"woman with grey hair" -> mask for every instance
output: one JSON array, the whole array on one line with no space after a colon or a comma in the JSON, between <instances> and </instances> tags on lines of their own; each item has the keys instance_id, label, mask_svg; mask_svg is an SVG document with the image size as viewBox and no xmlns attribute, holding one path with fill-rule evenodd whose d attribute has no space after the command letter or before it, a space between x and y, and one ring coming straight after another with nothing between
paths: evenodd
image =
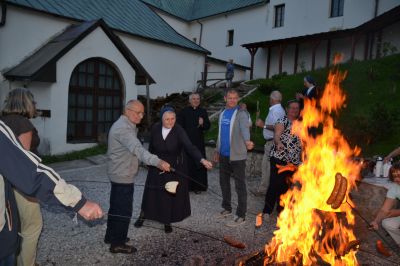
<instances>
[{"instance_id":1,"label":"woman with grey hair","mask_svg":"<svg viewBox=\"0 0 400 266\"><path fill-rule=\"evenodd\" d=\"M0 118L6 125L10 127L25 149L37 153L37 148L40 141L37 131L29 119L36 117L36 103L34 100L33 94L28 90L24 88L17 88L11 91L10 91L5 101L5 105L2 111L2 115ZM17 258L17 265L35 265L37 244L42 228L43 223L39 202L34 198L29 197L14 189L14 191L20 218L20 234L22 237L21 247L20 252Z\"/></svg>"}]
</instances>

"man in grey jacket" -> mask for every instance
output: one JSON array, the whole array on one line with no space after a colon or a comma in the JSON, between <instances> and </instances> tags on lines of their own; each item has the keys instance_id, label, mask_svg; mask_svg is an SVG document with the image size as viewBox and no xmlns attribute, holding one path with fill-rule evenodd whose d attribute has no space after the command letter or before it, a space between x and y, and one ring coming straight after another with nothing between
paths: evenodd
<instances>
[{"instance_id":1,"label":"man in grey jacket","mask_svg":"<svg viewBox=\"0 0 400 266\"><path fill-rule=\"evenodd\" d=\"M238 197L238 205L234 219L226 224L232 228L245 222L245 217L247 209L247 193L245 177L245 173L247 154L247 150L251 150L255 145L250 139L249 119L246 111L238 107L239 96L237 91L232 89L227 91L225 98L226 104L225 110L220 114L219 121L219 131L216 151L214 155L214 160L220 163L220 183L223 199L222 206L224 210L220 213L219 217L227 217L232 215L231 196L230 178L233 177L235 182L235 187Z\"/></svg>"},{"instance_id":2,"label":"man in grey jacket","mask_svg":"<svg viewBox=\"0 0 400 266\"><path fill-rule=\"evenodd\" d=\"M107 153L108 157L107 168L107 172L111 182L110 206L106 233L104 241L111 244L110 248L110 252L115 253L132 253L136 251L134 247L125 243L130 240L127 237L133 206L134 178L138 170L139 160L146 164L157 167L163 171L170 171L170 165L156 156L148 152L137 138L137 130L136 125L140 123L144 115L144 106L139 100L129 100L126 105L122 116L113 124L110 130L108 138L108 149Z\"/></svg>"}]
</instances>

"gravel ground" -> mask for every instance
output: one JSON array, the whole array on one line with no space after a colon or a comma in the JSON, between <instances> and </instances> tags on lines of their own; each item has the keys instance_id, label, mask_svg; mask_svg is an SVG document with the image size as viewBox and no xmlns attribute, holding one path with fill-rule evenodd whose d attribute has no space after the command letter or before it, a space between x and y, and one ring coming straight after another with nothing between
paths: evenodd
<instances>
[{"instance_id":1,"label":"gravel ground","mask_svg":"<svg viewBox=\"0 0 400 266\"><path fill-rule=\"evenodd\" d=\"M108 251L109 246L104 244L103 240L106 228L106 219L94 222L86 222L79 218L77 223L73 221L74 214L66 211L63 207L43 206L42 210L44 221L44 228L39 242L37 262L41 265L232 265L238 257L258 251L271 239L275 228L275 217L259 229L255 229L254 224L255 219L254 214L261 210L263 205L263 197L256 197L249 192L247 222L236 228L231 228L224 226L228 219L219 219L215 217L221 209L221 201L218 180L218 171L214 170L209 173L209 191L201 194L191 194L192 215L182 222L173 224L174 228L172 233L166 235L163 230L163 225L147 220L141 229L134 228L132 220L129 232L130 242L139 250L135 253L130 255L120 254L113 254ZM79 187L87 198L99 202L105 212L108 211L110 186L107 178L104 164L99 165L70 163L70 167L63 166L58 169L63 178ZM360 220L357 224L356 231L362 242L362 248L357 255L359 262L363 265L400 265L400 257L395 255L386 258L376 253L374 244L378 236L366 230L364 221ZM146 174L146 169L141 169L136 180L134 198L134 220L139 215L141 201ZM237 249L226 244L222 239L226 234L245 243L246 249ZM258 184L259 178L249 177L248 182L248 188L254 188ZM388 237L384 236L388 243L394 246L394 242ZM232 199L236 202L235 192Z\"/></svg>"}]
</instances>

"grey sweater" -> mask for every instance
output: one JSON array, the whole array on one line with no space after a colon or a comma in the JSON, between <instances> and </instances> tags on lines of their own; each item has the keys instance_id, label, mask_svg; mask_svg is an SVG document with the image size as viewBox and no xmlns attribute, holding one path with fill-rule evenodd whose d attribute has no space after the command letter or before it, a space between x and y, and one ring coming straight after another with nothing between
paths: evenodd
<instances>
[{"instance_id":1,"label":"grey sweater","mask_svg":"<svg viewBox=\"0 0 400 266\"><path fill-rule=\"evenodd\" d=\"M107 173L111 182L128 184L134 182L134 178L138 170L139 160L148 165L156 166L160 163L160 159L157 156L150 153L143 147L137 136L137 130L136 125L129 121L129 120L125 115L121 115L119 119L113 124L110 130L108 138L108 149L107 153L108 157L107 168Z\"/></svg>"},{"instance_id":2,"label":"grey sweater","mask_svg":"<svg viewBox=\"0 0 400 266\"><path fill-rule=\"evenodd\" d=\"M247 159L247 148L245 142L250 140L250 128L249 117L247 112L239 109L234 112L231 119L230 130L230 160L233 161L243 160ZM217 152L219 153L220 149L221 125L221 120L223 116L224 110L219 117L219 127L217 145Z\"/></svg>"}]
</instances>

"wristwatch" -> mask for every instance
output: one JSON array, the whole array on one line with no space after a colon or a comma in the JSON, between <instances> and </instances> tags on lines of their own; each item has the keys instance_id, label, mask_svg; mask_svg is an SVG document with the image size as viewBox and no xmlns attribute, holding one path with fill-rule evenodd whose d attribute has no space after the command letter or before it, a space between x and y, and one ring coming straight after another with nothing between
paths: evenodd
<instances>
[{"instance_id":1,"label":"wristwatch","mask_svg":"<svg viewBox=\"0 0 400 266\"><path fill-rule=\"evenodd\" d=\"M267 125L265 125L264 124L263 129L267 129Z\"/></svg>"}]
</instances>

